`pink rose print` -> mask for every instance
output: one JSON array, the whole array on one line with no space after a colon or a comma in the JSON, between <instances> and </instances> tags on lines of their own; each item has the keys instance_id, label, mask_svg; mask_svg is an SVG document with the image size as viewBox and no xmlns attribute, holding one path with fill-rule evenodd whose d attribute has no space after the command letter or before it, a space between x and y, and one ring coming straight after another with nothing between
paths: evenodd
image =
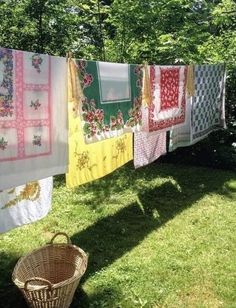
<instances>
[{"instance_id":1,"label":"pink rose print","mask_svg":"<svg viewBox=\"0 0 236 308\"><path fill-rule=\"evenodd\" d=\"M89 86L90 86L93 81L93 76L90 74L85 74L83 77L83 83L85 88Z\"/></svg>"}]
</instances>

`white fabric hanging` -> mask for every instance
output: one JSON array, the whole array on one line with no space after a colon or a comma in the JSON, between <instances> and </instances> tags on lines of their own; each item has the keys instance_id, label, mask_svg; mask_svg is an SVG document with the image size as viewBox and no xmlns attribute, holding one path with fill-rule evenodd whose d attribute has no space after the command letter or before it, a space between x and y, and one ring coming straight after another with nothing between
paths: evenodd
<instances>
[{"instance_id":1,"label":"white fabric hanging","mask_svg":"<svg viewBox=\"0 0 236 308\"><path fill-rule=\"evenodd\" d=\"M51 177L37 181L31 182L27 184L19 186L18 187L0 192L0 233L6 232L14 228L27 224L32 223L46 216L51 208L51 202L53 182L52 177Z\"/></svg>"},{"instance_id":2,"label":"white fabric hanging","mask_svg":"<svg viewBox=\"0 0 236 308\"><path fill-rule=\"evenodd\" d=\"M0 190L11 188L28 182L29 181L41 179L57 174L63 173L67 172L68 158L67 99L67 66L65 58L51 56L0 48Z\"/></svg>"},{"instance_id":3,"label":"white fabric hanging","mask_svg":"<svg viewBox=\"0 0 236 308\"><path fill-rule=\"evenodd\" d=\"M170 152L180 147L184 147L189 146L192 144L191 141L191 119L192 103L192 99L193 98L189 97L186 102L186 120L185 125L175 128L170 131L169 150Z\"/></svg>"},{"instance_id":4,"label":"white fabric hanging","mask_svg":"<svg viewBox=\"0 0 236 308\"><path fill-rule=\"evenodd\" d=\"M127 101L131 100L130 78L129 73L129 65L127 64L114 63L104 62L97 62L97 63L99 77L100 99L102 105L107 103Z\"/></svg>"}]
</instances>

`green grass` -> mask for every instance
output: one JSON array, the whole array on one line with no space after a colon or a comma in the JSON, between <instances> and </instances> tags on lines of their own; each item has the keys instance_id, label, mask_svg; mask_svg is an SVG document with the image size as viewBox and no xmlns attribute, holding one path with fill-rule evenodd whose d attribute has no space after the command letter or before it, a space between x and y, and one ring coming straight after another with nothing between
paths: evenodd
<instances>
[{"instance_id":1,"label":"green grass","mask_svg":"<svg viewBox=\"0 0 236 308\"><path fill-rule=\"evenodd\" d=\"M47 217L36 223L13 230L0 236L0 307L9 308L21 308L26 307L21 295L11 283L11 274L17 259L35 248L45 244L55 232L64 231L71 237L73 243L84 249L89 255L89 262L87 270L76 293L71 307L102 307L106 308L120 307L125 308L146 307L236 307L236 177L235 172L202 168L153 163L154 164L134 171L131 163L104 178L72 190L66 188L62 177L56 177L53 199L53 209Z\"/></svg>"}]
</instances>

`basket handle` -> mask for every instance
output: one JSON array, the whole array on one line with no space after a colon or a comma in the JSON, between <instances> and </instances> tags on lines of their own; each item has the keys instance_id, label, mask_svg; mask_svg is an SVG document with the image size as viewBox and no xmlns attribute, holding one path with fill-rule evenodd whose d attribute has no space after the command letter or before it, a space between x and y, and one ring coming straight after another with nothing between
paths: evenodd
<instances>
[{"instance_id":1,"label":"basket handle","mask_svg":"<svg viewBox=\"0 0 236 308\"><path fill-rule=\"evenodd\" d=\"M28 290L28 283L35 281L34 282L40 281L43 282L48 286L49 290L50 291L51 291L53 286L51 282L50 281L43 278L37 277L33 277L35 278L31 278L25 281L24 288L24 290ZM43 285L42 287L44 287Z\"/></svg>"},{"instance_id":2,"label":"basket handle","mask_svg":"<svg viewBox=\"0 0 236 308\"><path fill-rule=\"evenodd\" d=\"M71 244L71 241L69 237L66 233L62 232L59 232L54 235L49 243L49 244L53 244L53 242L57 236L61 235L65 236L67 240L67 244Z\"/></svg>"}]
</instances>

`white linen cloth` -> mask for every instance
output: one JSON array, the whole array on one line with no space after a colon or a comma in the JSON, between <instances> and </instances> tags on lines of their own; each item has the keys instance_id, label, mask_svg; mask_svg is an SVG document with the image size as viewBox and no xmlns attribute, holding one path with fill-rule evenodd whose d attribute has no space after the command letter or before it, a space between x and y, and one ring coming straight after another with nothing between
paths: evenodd
<instances>
[{"instance_id":1,"label":"white linen cloth","mask_svg":"<svg viewBox=\"0 0 236 308\"><path fill-rule=\"evenodd\" d=\"M46 216L51 208L51 201L52 193L53 181L52 177L28 183L24 185L18 186L18 187L0 192L0 233L6 232L14 228L27 224L32 223Z\"/></svg>"},{"instance_id":2,"label":"white linen cloth","mask_svg":"<svg viewBox=\"0 0 236 308\"><path fill-rule=\"evenodd\" d=\"M67 66L65 58L57 57L1 48L0 49L0 190L16 187L27 182L44 178L57 174L66 173L68 162L68 139L67 116Z\"/></svg>"}]
</instances>

